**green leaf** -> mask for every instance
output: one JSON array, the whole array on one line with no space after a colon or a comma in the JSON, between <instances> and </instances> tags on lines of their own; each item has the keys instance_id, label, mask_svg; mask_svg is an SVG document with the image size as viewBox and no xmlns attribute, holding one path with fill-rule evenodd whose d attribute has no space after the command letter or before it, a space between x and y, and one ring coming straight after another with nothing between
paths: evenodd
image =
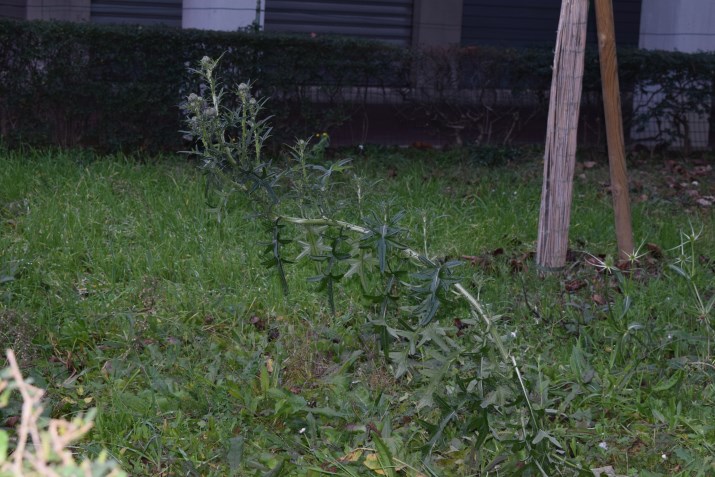
<instances>
[{"instance_id":1,"label":"green leaf","mask_svg":"<svg viewBox=\"0 0 715 477\"><path fill-rule=\"evenodd\" d=\"M577 379L584 384L589 384L596 375L594 370L588 361L579 343L572 347L572 351L570 359L570 366Z\"/></svg>"},{"instance_id":2,"label":"green leaf","mask_svg":"<svg viewBox=\"0 0 715 477\"><path fill-rule=\"evenodd\" d=\"M281 254L281 247L287 243L290 243L290 240L282 239L280 233L284 225L279 223L277 219L273 224L272 231L273 237L271 242L267 244L266 253L272 255L262 263L269 268L276 267L278 275L284 295L288 296L289 290L284 265L291 262L284 260Z\"/></svg>"},{"instance_id":3,"label":"green leaf","mask_svg":"<svg viewBox=\"0 0 715 477\"><path fill-rule=\"evenodd\" d=\"M445 328L444 328L434 323L425 327L421 332L421 338L417 345L418 348L422 348L428 343L434 343L445 353L449 353L455 350L461 350L456 343L448 337Z\"/></svg>"},{"instance_id":4,"label":"green leaf","mask_svg":"<svg viewBox=\"0 0 715 477\"><path fill-rule=\"evenodd\" d=\"M420 318L419 323L422 327L430 323L436 314L441 304L439 300L436 295L429 295L422 303L415 308L416 315Z\"/></svg>"},{"instance_id":5,"label":"green leaf","mask_svg":"<svg viewBox=\"0 0 715 477\"><path fill-rule=\"evenodd\" d=\"M433 449L442 436L445 429L450 422L458 416L457 410L447 405L446 401L436 396L436 399L443 411L438 425L433 428L432 433L430 431L431 437L424 447L428 454L431 454Z\"/></svg>"},{"instance_id":6,"label":"green leaf","mask_svg":"<svg viewBox=\"0 0 715 477\"><path fill-rule=\"evenodd\" d=\"M456 352L447 357L442 357L440 356L435 360L437 365L436 369L423 369L422 373L431 377L429 384L422 392L421 396L416 406L417 411L423 408L431 408L434 404L434 396L437 391L444 387L444 377L447 373L452 363L457 357L460 352Z\"/></svg>"},{"instance_id":7,"label":"green leaf","mask_svg":"<svg viewBox=\"0 0 715 477\"><path fill-rule=\"evenodd\" d=\"M554 447L560 450L562 449L561 444L551 435L545 431L540 429L534 439L532 440L532 444L536 445L540 443L543 439L547 439Z\"/></svg>"},{"instance_id":8,"label":"green leaf","mask_svg":"<svg viewBox=\"0 0 715 477\"><path fill-rule=\"evenodd\" d=\"M679 370L674 373L667 379L662 380L652 388L654 392L659 392L666 391L672 388L678 384L682 379L684 374L682 370Z\"/></svg>"},{"instance_id":9,"label":"green leaf","mask_svg":"<svg viewBox=\"0 0 715 477\"><path fill-rule=\"evenodd\" d=\"M363 350L354 350L350 355L344 362L340 367L337 374L341 375L347 373L350 367L352 367L359 357L363 355Z\"/></svg>"},{"instance_id":10,"label":"green leaf","mask_svg":"<svg viewBox=\"0 0 715 477\"><path fill-rule=\"evenodd\" d=\"M263 477L276 477L280 475L282 471L285 464L285 459L281 459L275 466L275 467L268 472L264 474L263 473Z\"/></svg>"},{"instance_id":11,"label":"green leaf","mask_svg":"<svg viewBox=\"0 0 715 477\"><path fill-rule=\"evenodd\" d=\"M490 430L488 409L481 407L479 409L475 409L472 411L478 413L470 419L467 429L471 432L476 431L477 435L475 443L475 449L478 450L483 446L487 439L491 434Z\"/></svg>"},{"instance_id":12,"label":"green leaf","mask_svg":"<svg viewBox=\"0 0 715 477\"><path fill-rule=\"evenodd\" d=\"M241 436L237 436L239 437L234 437L229 440L229 448L227 456L228 461L231 472L234 473L238 471L240 467L242 461L245 438Z\"/></svg>"},{"instance_id":13,"label":"green leaf","mask_svg":"<svg viewBox=\"0 0 715 477\"><path fill-rule=\"evenodd\" d=\"M668 267L683 277L687 279L693 278L680 267L673 264L669 264Z\"/></svg>"},{"instance_id":14,"label":"green leaf","mask_svg":"<svg viewBox=\"0 0 715 477\"><path fill-rule=\"evenodd\" d=\"M9 442L9 437L7 432L3 430L0 430L0 464L6 462L8 454L7 454Z\"/></svg>"},{"instance_id":15,"label":"green leaf","mask_svg":"<svg viewBox=\"0 0 715 477\"><path fill-rule=\"evenodd\" d=\"M340 418L344 418L348 417L348 414L344 413L331 408L323 407L316 407L312 408L306 406L304 410L309 413L316 415L320 415L325 417Z\"/></svg>"},{"instance_id":16,"label":"green leaf","mask_svg":"<svg viewBox=\"0 0 715 477\"><path fill-rule=\"evenodd\" d=\"M396 477L395 465L393 458L389 449L381 438L374 434L373 433L372 440L376 447L379 465L379 469L372 469L375 470L381 470L383 475L387 477Z\"/></svg>"}]
</instances>

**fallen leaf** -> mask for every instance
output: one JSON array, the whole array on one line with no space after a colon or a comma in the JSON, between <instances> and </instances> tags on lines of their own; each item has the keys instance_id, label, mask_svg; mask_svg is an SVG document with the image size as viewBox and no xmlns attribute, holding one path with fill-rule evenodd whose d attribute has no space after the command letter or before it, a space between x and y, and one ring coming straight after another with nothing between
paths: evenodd
<instances>
[{"instance_id":1,"label":"fallen leaf","mask_svg":"<svg viewBox=\"0 0 715 477\"><path fill-rule=\"evenodd\" d=\"M595 477L627 477L616 473L612 466L604 466L606 467L595 468L591 470L594 476Z\"/></svg>"},{"instance_id":2,"label":"fallen leaf","mask_svg":"<svg viewBox=\"0 0 715 477\"><path fill-rule=\"evenodd\" d=\"M701 206L705 207L709 207L715 204L715 196L704 196L696 200L696 203Z\"/></svg>"},{"instance_id":3,"label":"fallen leaf","mask_svg":"<svg viewBox=\"0 0 715 477\"><path fill-rule=\"evenodd\" d=\"M626 271L626 270L630 270L632 264L631 264L630 260L626 259L621 259L616 262L616 267L621 270Z\"/></svg>"},{"instance_id":4,"label":"fallen leaf","mask_svg":"<svg viewBox=\"0 0 715 477\"><path fill-rule=\"evenodd\" d=\"M566 291L571 292L571 293L583 288L588 284L583 280L579 279L574 279L569 281L568 281L564 284Z\"/></svg>"},{"instance_id":5,"label":"fallen leaf","mask_svg":"<svg viewBox=\"0 0 715 477\"><path fill-rule=\"evenodd\" d=\"M596 162L594 161L585 161L583 164L584 168L589 169L593 168L596 166Z\"/></svg>"},{"instance_id":6,"label":"fallen leaf","mask_svg":"<svg viewBox=\"0 0 715 477\"><path fill-rule=\"evenodd\" d=\"M523 261L520 260L515 258L512 258L509 263L511 271L514 273L519 272L523 272L527 270L527 268Z\"/></svg>"},{"instance_id":7,"label":"fallen leaf","mask_svg":"<svg viewBox=\"0 0 715 477\"><path fill-rule=\"evenodd\" d=\"M4 424L5 427L12 428L16 427L17 425L20 421L21 417L19 416L11 416L6 419L6 420Z\"/></svg>"},{"instance_id":8,"label":"fallen leaf","mask_svg":"<svg viewBox=\"0 0 715 477\"><path fill-rule=\"evenodd\" d=\"M600 269L603 267L604 260L606 259L606 255L600 255L596 257L588 255L584 260L584 262L588 265L593 266Z\"/></svg>"},{"instance_id":9,"label":"fallen leaf","mask_svg":"<svg viewBox=\"0 0 715 477\"><path fill-rule=\"evenodd\" d=\"M262 331L266 329L266 325L265 320L255 315L251 317L249 321L257 330Z\"/></svg>"},{"instance_id":10,"label":"fallen leaf","mask_svg":"<svg viewBox=\"0 0 715 477\"><path fill-rule=\"evenodd\" d=\"M651 256L657 259L660 259L664 257L661 247L654 243L646 243L645 246Z\"/></svg>"},{"instance_id":11,"label":"fallen leaf","mask_svg":"<svg viewBox=\"0 0 715 477\"><path fill-rule=\"evenodd\" d=\"M101 369L102 374L106 377L105 378L112 374L113 370L113 366L111 360L107 360L104 364Z\"/></svg>"},{"instance_id":12,"label":"fallen leaf","mask_svg":"<svg viewBox=\"0 0 715 477\"><path fill-rule=\"evenodd\" d=\"M713 169L711 165L708 165L704 166L695 166L693 169L693 174L701 176L708 175Z\"/></svg>"},{"instance_id":13,"label":"fallen leaf","mask_svg":"<svg viewBox=\"0 0 715 477\"><path fill-rule=\"evenodd\" d=\"M359 460L362 456L364 452L360 449L356 449L347 454L346 455L339 458L338 461L342 463L347 462L355 462Z\"/></svg>"}]
</instances>

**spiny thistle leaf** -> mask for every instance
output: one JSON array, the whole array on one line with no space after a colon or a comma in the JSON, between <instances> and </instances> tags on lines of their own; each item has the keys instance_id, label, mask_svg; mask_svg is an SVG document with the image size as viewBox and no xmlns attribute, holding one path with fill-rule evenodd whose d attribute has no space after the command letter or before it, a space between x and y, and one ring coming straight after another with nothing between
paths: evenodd
<instances>
[{"instance_id":1,"label":"spiny thistle leaf","mask_svg":"<svg viewBox=\"0 0 715 477\"><path fill-rule=\"evenodd\" d=\"M281 247L284 245L293 242L289 239L285 239L281 237L281 229L285 227L285 225L279 223L277 219L272 225L272 241L266 244L266 254L270 255L268 259L261 263L269 268L274 267L276 268L284 295L288 295L289 289L285 271L284 264L293 263L283 258L281 251Z\"/></svg>"}]
</instances>

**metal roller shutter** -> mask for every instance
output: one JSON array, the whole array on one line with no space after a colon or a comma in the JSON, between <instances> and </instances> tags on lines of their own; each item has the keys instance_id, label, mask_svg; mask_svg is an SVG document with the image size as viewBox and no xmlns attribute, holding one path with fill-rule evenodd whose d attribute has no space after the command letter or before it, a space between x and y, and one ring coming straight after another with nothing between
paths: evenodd
<instances>
[{"instance_id":1,"label":"metal roller shutter","mask_svg":"<svg viewBox=\"0 0 715 477\"><path fill-rule=\"evenodd\" d=\"M293 0L266 0L264 30L274 32L286 32L312 34L335 34L381 40L405 46L411 45L413 0L390 0L355 1L315 0L311 1Z\"/></svg>"},{"instance_id":2,"label":"metal roller shutter","mask_svg":"<svg viewBox=\"0 0 715 477\"><path fill-rule=\"evenodd\" d=\"M92 0L90 22L102 24L115 24L164 25L176 27L181 27L182 17L182 0Z\"/></svg>"},{"instance_id":3,"label":"metal roller shutter","mask_svg":"<svg viewBox=\"0 0 715 477\"><path fill-rule=\"evenodd\" d=\"M462 44L466 46L471 45L493 45L526 47L531 46L546 46L553 47L559 20L561 0L465 0L463 10L462 33ZM641 0L619 0L614 2L614 18L618 45L637 46L640 24ZM589 11L589 43L596 44L594 13L593 4Z\"/></svg>"}]
</instances>

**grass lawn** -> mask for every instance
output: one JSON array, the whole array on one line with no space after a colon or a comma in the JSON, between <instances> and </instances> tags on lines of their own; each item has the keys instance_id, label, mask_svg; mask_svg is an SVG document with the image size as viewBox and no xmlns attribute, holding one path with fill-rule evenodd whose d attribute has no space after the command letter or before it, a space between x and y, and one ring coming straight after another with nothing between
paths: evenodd
<instances>
[{"instance_id":1,"label":"grass lawn","mask_svg":"<svg viewBox=\"0 0 715 477\"><path fill-rule=\"evenodd\" d=\"M236 195L220 218L206 205L202 172L182 158L140 161L117 157L95 157L86 152L0 152L0 348L14 348L27 375L48 392L46 413L67 418L96 406L95 426L76 451L95 456L103 447L132 475L280 475L513 476L538 448L535 440L517 444L529 419L515 410L526 401L503 390L497 378L512 372L498 363L486 330L457 300L442 307L433 322L421 329L395 308L379 323L380 310L366 303L354 279L335 289L335 315L309 278L314 272L301 262L287 266L291 294L285 298L273 271L262 265L268 234L251 214L248 199ZM610 465L622 475L715 475L715 310L715 206L706 206L715 189L713 159L630 158L634 236L641 253L632 271L603 271L615 249L607 164L602 155L583 153L576 171L568 264L563 272L540 278L533 263L541 190L541 151L531 149L430 151L369 149L362 153L341 150L335 158L353 157L353 170L368 180L366 209L406 210L400 225L410 231L409 246L431 257L464 261L456 270L465 285L498 319L495 325L518 363L531 410L543 425L541 436L562 475ZM22 404L16 395L0 413L0 427L13 432ZM419 346L402 355L412 366L399 371L395 359L410 332L419 336ZM338 189L349 209L357 207L350 182Z\"/></svg>"}]
</instances>

